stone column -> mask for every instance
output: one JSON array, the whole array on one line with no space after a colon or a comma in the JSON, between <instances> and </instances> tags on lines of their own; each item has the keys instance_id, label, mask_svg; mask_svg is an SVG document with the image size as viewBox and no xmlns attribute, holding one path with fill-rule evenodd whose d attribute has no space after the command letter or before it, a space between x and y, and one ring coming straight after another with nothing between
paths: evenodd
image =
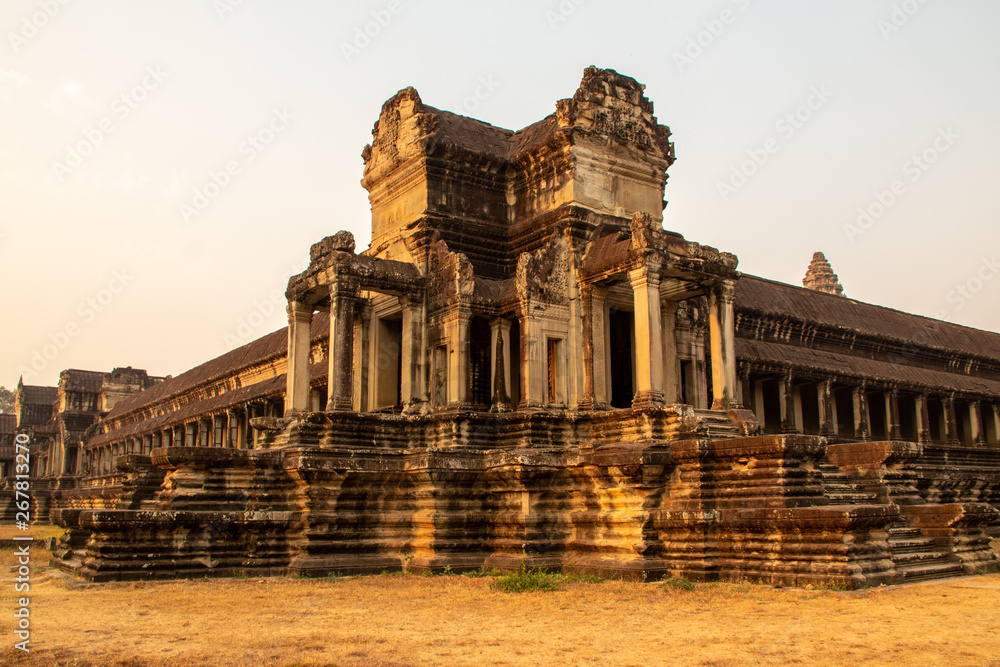
<instances>
[{"instance_id":1,"label":"stone column","mask_svg":"<svg viewBox=\"0 0 1000 667\"><path fill-rule=\"evenodd\" d=\"M352 410L359 412L368 411L368 404L370 348L370 327L372 314L369 299L359 299L354 322L353 343L354 347L353 356L353 393Z\"/></svg>"},{"instance_id":2,"label":"stone column","mask_svg":"<svg viewBox=\"0 0 1000 667\"><path fill-rule=\"evenodd\" d=\"M197 424L189 422L185 424L185 446L190 447L196 446L197 434Z\"/></svg>"},{"instance_id":3,"label":"stone column","mask_svg":"<svg viewBox=\"0 0 1000 667\"><path fill-rule=\"evenodd\" d=\"M523 310L525 314L521 322L521 384L522 382L520 409L529 409L542 407L547 403L546 386L547 369L545 365L547 351L542 329L541 317L531 315L531 305L526 305Z\"/></svg>"},{"instance_id":4,"label":"stone column","mask_svg":"<svg viewBox=\"0 0 1000 667\"><path fill-rule=\"evenodd\" d=\"M918 441L925 444L931 442L930 423L928 405L928 398L926 394L920 394L915 398L916 404L917 426Z\"/></svg>"},{"instance_id":5,"label":"stone column","mask_svg":"<svg viewBox=\"0 0 1000 667\"><path fill-rule=\"evenodd\" d=\"M461 409L469 406L469 376L471 371L470 356L470 324L471 314L467 306L454 306L448 314L446 320L446 326L448 342L448 402L450 407L454 409Z\"/></svg>"},{"instance_id":6,"label":"stone column","mask_svg":"<svg viewBox=\"0 0 1000 667\"><path fill-rule=\"evenodd\" d=\"M982 418L980 412L981 403L978 401L970 401L968 405L970 415L971 435L974 446L985 446L986 442L985 439Z\"/></svg>"},{"instance_id":7,"label":"stone column","mask_svg":"<svg viewBox=\"0 0 1000 667\"><path fill-rule=\"evenodd\" d=\"M499 411L510 409L510 377L511 373L510 362L510 337L511 321L505 318L495 318L490 322L491 336L491 374L492 410Z\"/></svg>"},{"instance_id":8,"label":"stone column","mask_svg":"<svg viewBox=\"0 0 1000 667\"><path fill-rule=\"evenodd\" d=\"M739 407L735 397L736 374L735 345L735 323L733 313L733 298L736 285L731 281L727 281L709 290L709 321L712 359L713 401L712 409L723 410Z\"/></svg>"},{"instance_id":9,"label":"stone column","mask_svg":"<svg viewBox=\"0 0 1000 667\"><path fill-rule=\"evenodd\" d=\"M309 375L311 336L311 326L313 315L313 307L293 300L287 305L288 323L288 342L286 382L285 416L309 410Z\"/></svg>"},{"instance_id":10,"label":"stone column","mask_svg":"<svg viewBox=\"0 0 1000 667\"><path fill-rule=\"evenodd\" d=\"M943 398L945 417L945 431L946 429L945 439L947 444L956 445L962 444L958 437L957 421L953 393Z\"/></svg>"},{"instance_id":11,"label":"stone column","mask_svg":"<svg viewBox=\"0 0 1000 667\"><path fill-rule=\"evenodd\" d=\"M901 440L902 438L899 411L899 403L898 390L895 387L885 394L886 406L886 418L887 422L886 429L887 436L889 440Z\"/></svg>"},{"instance_id":12,"label":"stone column","mask_svg":"<svg viewBox=\"0 0 1000 667\"><path fill-rule=\"evenodd\" d=\"M661 332L661 319L659 285L659 263L650 263L629 271L629 277L633 291L634 313L636 392L633 402L634 408L656 407L664 404L663 379L663 346Z\"/></svg>"},{"instance_id":13,"label":"stone column","mask_svg":"<svg viewBox=\"0 0 1000 667\"><path fill-rule=\"evenodd\" d=\"M353 343L355 298L351 291L335 284L330 286L330 338L327 411L350 411L353 406L353 360L354 347Z\"/></svg>"},{"instance_id":14,"label":"stone column","mask_svg":"<svg viewBox=\"0 0 1000 667\"><path fill-rule=\"evenodd\" d=\"M425 313L423 295L415 295L400 297L402 309L402 337L400 390L404 413L413 414L421 414L427 411L429 397L425 382L426 348L424 338Z\"/></svg>"},{"instance_id":15,"label":"stone column","mask_svg":"<svg viewBox=\"0 0 1000 667\"><path fill-rule=\"evenodd\" d=\"M865 393L865 384L853 388L853 395L855 423L855 438L859 440L869 440L868 414Z\"/></svg>"},{"instance_id":16,"label":"stone column","mask_svg":"<svg viewBox=\"0 0 1000 667\"><path fill-rule=\"evenodd\" d=\"M590 358L586 363L585 393L592 402L593 410L604 410L609 408L608 384L608 357L606 289L595 285L589 287L585 293L585 303L590 305L584 309L586 330L585 339L590 338ZM587 324L589 312L589 327Z\"/></svg>"},{"instance_id":17,"label":"stone column","mask_svg":"<svg viewBox=\"0 0 1000 667\"><path fill-rule=\"evenodd\" d=\"M755 388L754 384L751 380L751 369L749 365L745 364L738 369L738 392L737 399L740 404L749 410L752 406L756 405L754 396Z\"/></svg>"},{"instance_id":18,"label":"stone column","mask_svg":"<svg viewBox=\"0 0 1000 667\"><path fill-rule=\"evenodd\" d=\"M826 436L836 435L836 425L834 415L834 404L830 379L827 379L817 384L817 389L819 408L820 434Z\"/></svg>"},{"instance_id":19,"label":"stone column","mask_svg":"<svg viewBox=\"0 0 1000 667\"><path fill-rule=\"evenodd\" d=\"M676 317L678 302L669 300L661 302L661 326L663 373L663 385L664 403L669 404L675 404L680 403L679 360L677 351L676 330Z\"/></svg>"},{"instance_id":20,"label":"stone column","mask_svg":"<svg viewBox=\"0 0 1000 667\"><path fill-rule=\"evenodd\" d=\"M781 430L785 433L794 433L799 431L795 419L795 396L792 372L788 372L779 382L779 405L781 417ZM714 373L712 377L716 377Z\"/></svg>"}]
</instances>

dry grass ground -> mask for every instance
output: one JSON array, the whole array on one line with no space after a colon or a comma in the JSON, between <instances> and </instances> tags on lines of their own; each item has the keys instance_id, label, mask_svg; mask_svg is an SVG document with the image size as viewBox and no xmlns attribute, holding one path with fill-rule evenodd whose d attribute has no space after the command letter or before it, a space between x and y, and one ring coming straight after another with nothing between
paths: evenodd
<instances>
[{"instance_id":1,"label":"dry grass ground","mask_svg":"<svg viewBox=\"0 0 1000 667\"><path fill-rule=\"evenodd\" d=\"M13 649L12 614L15 604L11 548L3 548L0 599L0 663L31 665L493 665L922 665L1000 665L1000 575L850 593L820 590L792 590L742 584L698 585L688 591L658 584L612 583L569 583L560 591L511 594L490 590L490 579L459 576L378 576L322 580L260 579L81 585L46 572L34 572L31 592L32 652L28 657ZM12 530L0 529L0 544L8 545Z\"/></svg>"}]
</instances>

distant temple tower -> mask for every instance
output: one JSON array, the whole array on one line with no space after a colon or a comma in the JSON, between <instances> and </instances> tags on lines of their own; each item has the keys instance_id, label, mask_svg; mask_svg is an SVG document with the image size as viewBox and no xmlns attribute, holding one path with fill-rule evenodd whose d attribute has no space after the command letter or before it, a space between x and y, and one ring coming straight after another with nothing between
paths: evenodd
<instances>
[{"instance_id":1,"label":"distant temple tower","mask_svg":"<svg viewBox=\"0 0 1000 667\"><path fill-rule=\"evenodd\" d=\"M821 252L815 252L806 274L802 282L805 288L839 296L845 296L843 288L825 255Z\"/></svg>"}]
</instances>

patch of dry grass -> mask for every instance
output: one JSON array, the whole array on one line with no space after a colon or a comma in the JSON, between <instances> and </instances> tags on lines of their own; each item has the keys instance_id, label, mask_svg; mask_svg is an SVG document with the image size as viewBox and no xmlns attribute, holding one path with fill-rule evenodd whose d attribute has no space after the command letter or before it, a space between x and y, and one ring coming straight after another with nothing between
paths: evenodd
<instances>
[{"instance_id":1,"label":"patch of dry grass","mask_svg":"<svg viewBox=\"0 0 1000 667\"><path fill-rule=\"evenodd\" d=\"M371 576L336 579L259 579L87 585L40 573L32 587L33 653L17 664L34 665L337 665L360 666L437 665L654 665L665 664L715 666L758 664L845 665L1000 665L1000 575L849 593L782 589L744 584L702 584L690 590L657 584L567 582L561 590L512 594L490 590L490 577ZM0 662L13 660L12 611L15 595L5 559L0 592Z\"/></svg>"}]
</instances>

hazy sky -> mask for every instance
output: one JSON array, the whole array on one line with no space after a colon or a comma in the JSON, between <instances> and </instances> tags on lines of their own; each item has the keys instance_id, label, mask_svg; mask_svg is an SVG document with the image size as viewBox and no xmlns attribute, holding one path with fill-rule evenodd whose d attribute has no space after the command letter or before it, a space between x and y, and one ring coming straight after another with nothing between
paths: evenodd
<instances>
[{"instance_id":1,"label":"hazy sky","mask_svg":"<svg viewBox=\"0 0 1000 667\"><path fill-rule=\"evenodd\" d=\"M644 83L661 122L672 127L678 160L670 170L664 226L693 240L738 254L742 271L799 285L814 250L824 250L852 298L1000 331L1000 198L997 183L1000 144L1000 4L990 0L909 0L638 2L594 0L486 3L407 0L353 2L234 0L113 1L109 0L3 0L0 10L0 263L3 279L0 384L54 384L62 368L105 370L130 364L160 375L177 373L285 325L283 290L290 274L304 268L310 244L341 229L352 230L363 249L371 236L360 154L384 100L411 84L427 104L516 130L551 113L557 100L574 94L586 65L613 68Z\"/></svg>"}]
</instances>

